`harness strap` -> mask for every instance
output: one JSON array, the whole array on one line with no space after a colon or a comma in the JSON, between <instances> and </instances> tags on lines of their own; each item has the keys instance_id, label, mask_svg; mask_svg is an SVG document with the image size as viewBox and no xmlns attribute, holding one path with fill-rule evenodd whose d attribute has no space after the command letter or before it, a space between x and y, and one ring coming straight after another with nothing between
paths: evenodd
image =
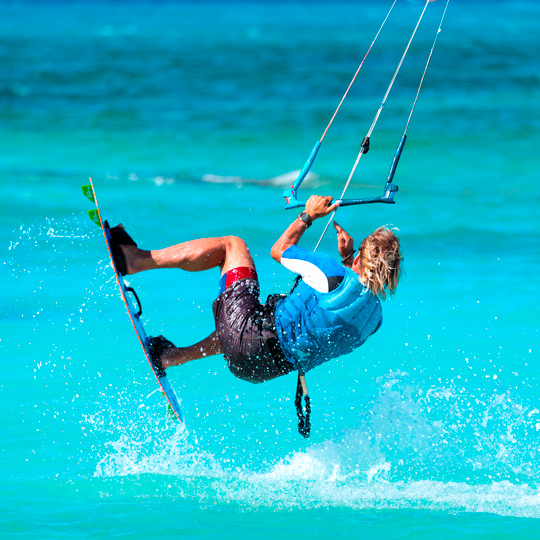
<instances>
[{"instance_id":1,"label":"harness strap","mask_svg":"<svg viewBox=\"0 0 540 540\"><path fill-rule=\"evenodd\" d=\"M301 435L306 438L309 438L311 427L310 418L311 408L310 399L305 379L305 374L299 369L295 403L298 420L298 430ZM302 403L302 397L305 397L305 413Z\"/></svg>"}]
</instances>

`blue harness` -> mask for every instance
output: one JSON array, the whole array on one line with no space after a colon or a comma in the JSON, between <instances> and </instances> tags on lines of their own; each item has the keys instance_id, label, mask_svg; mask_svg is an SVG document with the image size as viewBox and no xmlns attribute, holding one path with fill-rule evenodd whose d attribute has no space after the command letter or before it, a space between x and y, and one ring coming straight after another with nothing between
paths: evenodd
<instances>
[{"instance_id":1,"label":"blue harness","mask_svg":"<svg viewBox=\"0 0 540 540\"><path fill-rule=\"evenodd\" d=\"M331 359L351 352L363 344L382 324L382 311L379 300L360 282L356 273L347 268L342 283L333 291L326 293L319 292L302 282L295 288L293 292L277 304L275 314L276 329L282 349L287 359L294 365L295 369L306 372Z\"/></svg>"}]
</instances>

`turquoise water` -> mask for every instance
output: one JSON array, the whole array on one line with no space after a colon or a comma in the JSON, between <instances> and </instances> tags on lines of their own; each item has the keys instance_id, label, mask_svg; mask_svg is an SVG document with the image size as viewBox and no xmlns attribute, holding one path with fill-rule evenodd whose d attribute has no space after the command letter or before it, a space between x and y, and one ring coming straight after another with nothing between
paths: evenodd
<instances>
[{"instance_id":1,"label":"turquoise water","mask_svg":"<svg viewBox=\"0 0 540 540\"><path fill-rule=\"evenodd\" d=\"M297 435L293 400L296 381L293 375L258 386L233 379L220 356L186 365L169 375L181 399L187 427L167 422L164 404L123 309L99 230L85 215L91 206L79 189L92 176L104 217L112 223L123 222L142 247L161 247L195 237L237 233L248 241L260 272L263 295L290 289L292 277L268 257L271 245L296 213L283 212L281 193L320 136L391 3L385 2L284 3L5 2L0 5L0 243L3 249L0 342L5 375L1 378L0 531L3 538L232 538L253 533L260 538L337 537L404 538L536 538L540 530L540 418L538 309L540 249L538 226L537 143L540 131L537 49L540 8L535 1L451 1L395 180L400 187L395 206L343 208L337 218L357 239L384 222L399 226L407 271L394 300L385 303L383 328L358 351L314 370L307 378L313 403L313 433L308 442ZM326 138L304 191L339 195L424 3L400 0ZM199 340L212 330L211 303L217 293L217 273L189 274L167 271L137 275L129 280L141 297L148 334L162 333L179 345ZM353 197L380 195L444 6L441 0L430 5L347 195ZM314 247L323 223L310 228L301 245ZM335 239L329 233L319 249L334 251Z\"/></svg>"}]
</instances>

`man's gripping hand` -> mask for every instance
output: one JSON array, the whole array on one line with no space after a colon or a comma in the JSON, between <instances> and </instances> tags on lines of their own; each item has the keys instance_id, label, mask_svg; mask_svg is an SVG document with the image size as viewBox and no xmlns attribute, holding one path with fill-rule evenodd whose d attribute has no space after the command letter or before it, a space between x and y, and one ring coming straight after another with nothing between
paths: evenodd
<instances>
[{"instance_id":1,"label":"man's gripping hand","mask_svg":"<svg viewBox=\"0 0 540 540\"><path fill-rule=\"evenodd\" d=\"M306 203L305 208L305 212L314 220L326 216L337 209L341 203L337 202L332 205L333 198L330 196L324 196L312 195Z\"/></svg>"}]
</instances>

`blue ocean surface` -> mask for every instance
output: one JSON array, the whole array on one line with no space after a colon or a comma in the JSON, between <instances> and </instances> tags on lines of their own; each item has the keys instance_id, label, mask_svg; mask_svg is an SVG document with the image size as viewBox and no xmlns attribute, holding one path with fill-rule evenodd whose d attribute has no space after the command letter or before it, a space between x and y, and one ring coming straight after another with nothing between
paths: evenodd
<instances>
[{"instance_id":1,"label":"blue ocean surface","mask_svg":"<svg viewBox=\"0 0 540 540\"><path fill-rule=\"evenodd\" d=\"M314 369L307 377L312 403L312 435L307 441L298 434L294 406L295 374L255 386L232 377L221 355L169 370L186 418L185 426L167 420L166 406L124 310L100 231L86 216L92 205L79 190L92 176L103 215L112 224L122 222L142 248L155 249L198 237L237 235L247 240L257 265L263 295L290 290L293 276L269 258L270 247L298 212L284 210L283 189L289 186L323 132L392 4L391 0L314 2L2 1L0 7L0 243L4 255L0 270L0 433L0 536L7 539L100 538L236 538L245 533L261 538L537 538L540 533L539 234L538 142L540 138L538 43L540 5L535 0L450 0L394 181L399 187L395 204L340 208L336 218L357 242L383 223L399 228L406 272L394 299L385 301L383 328L357 351ZM315 193L339 197L425 3L421 1L398 0L327 135L299 196ZM353 198L381 196L395 149L402 135L446 2L430 2L372 135L370 152L363 156L346 195ZM179 346L194 343L214 330L211 305L217 294L218 270L192 274L164 269L127 278L140 296L147 334L163 334ZM321 219L304 236L300 244L313 250L325 226ZM317 249L337 255L332 228Z\"/></svg>"}]
</instances>

